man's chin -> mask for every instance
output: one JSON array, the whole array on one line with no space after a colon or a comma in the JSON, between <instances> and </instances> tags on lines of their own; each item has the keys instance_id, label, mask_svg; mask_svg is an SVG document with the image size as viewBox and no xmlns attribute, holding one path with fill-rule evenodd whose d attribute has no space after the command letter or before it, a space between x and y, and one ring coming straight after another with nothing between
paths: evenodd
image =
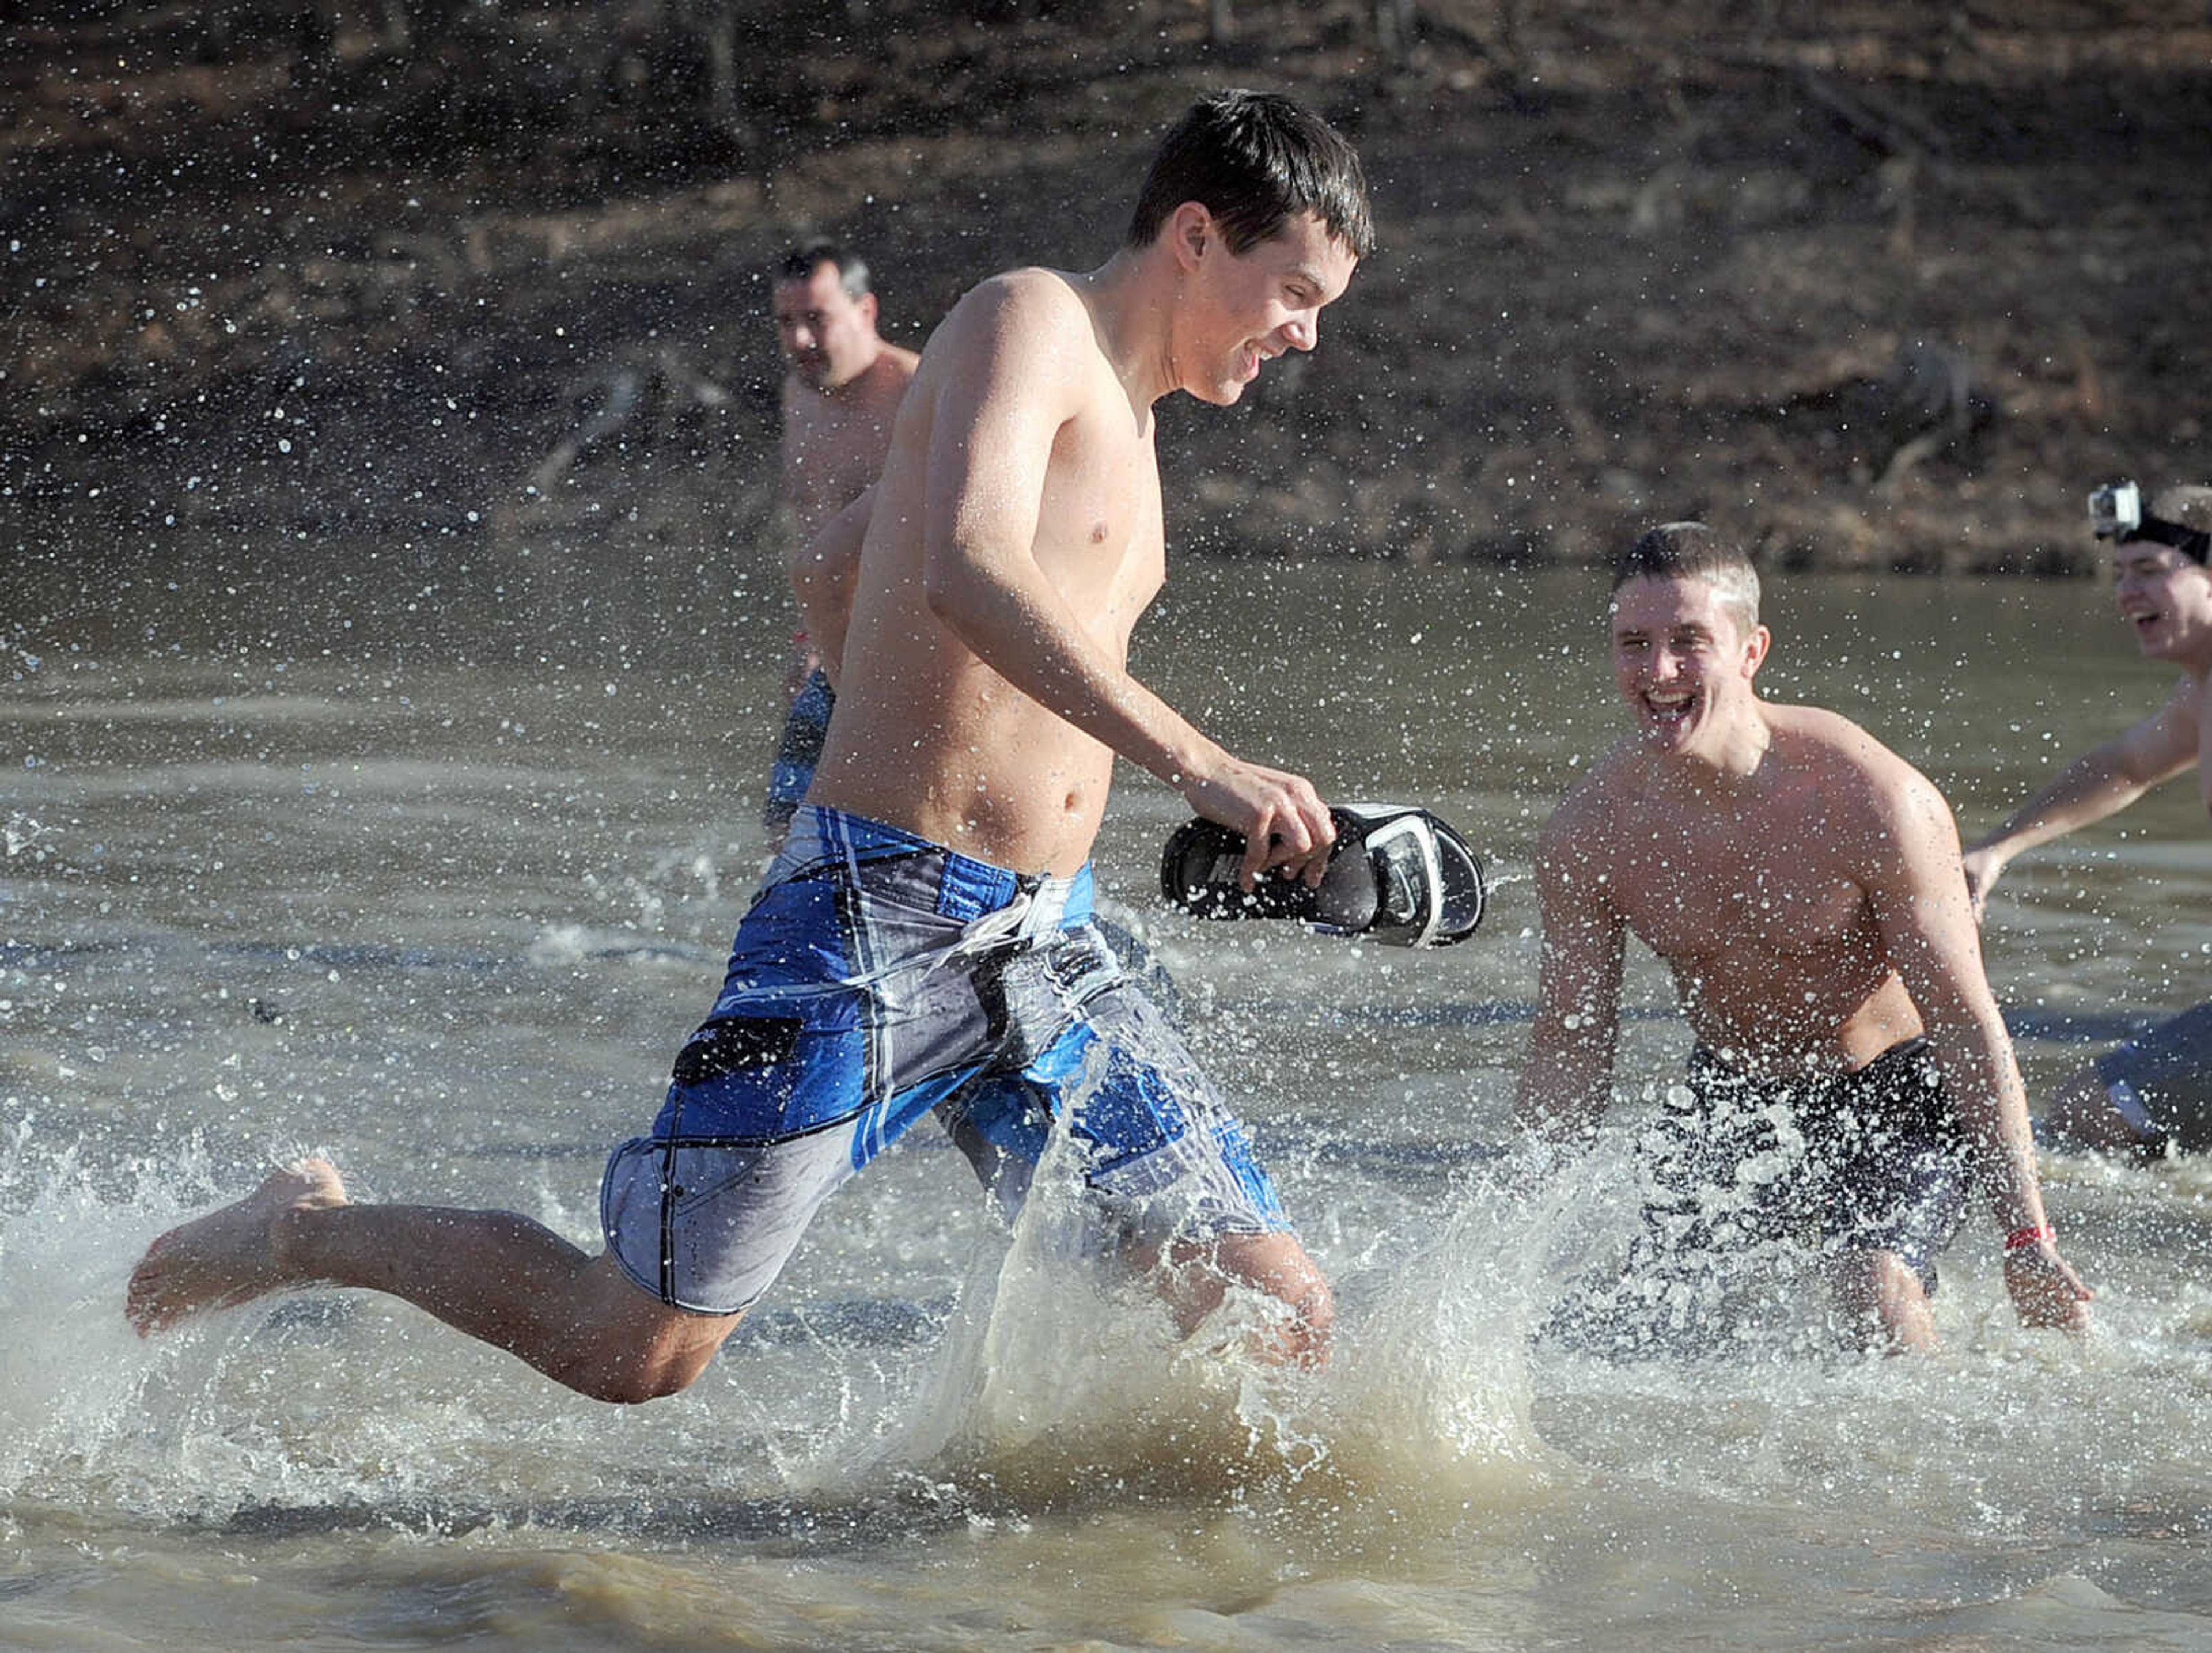
<instances>
[{"instance_id":1,"label":"man's chin","mask_svg":"<svg viewBox=\"0 0 2212 1653\"><path fill-rule=\"evenodd\" d=\"M1662 719L1646 713L1638 716L1639 727L1645 744L1658 751L1670 752L1684 749L1693 738L1695 725L1691 718Z\"/></svg>"},{"instance_id":2,"label":"man's chin","mask_svg":"<svg viewBox=\"0 0 2212 1653\"><path fill-rule=\"evenodd\" d=\"M2146 659L2161 660L2174 658L2185 652L2183 640L2168 626L2161 623L2145 629L2136 629L2135 635L2140 653Z\"/></svg>"}]
</instances>

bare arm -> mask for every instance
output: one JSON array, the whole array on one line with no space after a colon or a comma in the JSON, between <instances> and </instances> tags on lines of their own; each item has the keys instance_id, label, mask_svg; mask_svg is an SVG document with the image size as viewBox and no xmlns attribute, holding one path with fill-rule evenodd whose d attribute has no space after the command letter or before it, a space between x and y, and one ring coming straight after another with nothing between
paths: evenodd
<instances>
[{"instance_id":1,"label":"bare arm","mask_svg":"<svg viewBox=\"0 0 2212 1653\"><path fill-rule=\"evenodd\" d=\"M1978 934L1960 870L1958 840L1949 810L1931 784L1899 764L1900 775L1880 782L1881 820L1869 828L1865 879L1887 951L1922 1018L1929 1048L1972 1153L1999 1231L2004 1235L2047 1228L2023 1088L2007 1032L1983 967ZM2091 1293L2048 1238L2004 1254L2007 1285L2024 1323L2074 1329L2085 1326Z\"/></svg>"},{"instance_id":2,"label":"bare arm","mask_svg":"<svg viewBox=\"0 0 2212 1653\"><path fill-rule=\"evenodd\" d=\"M1964 852L1963 863L1976 918L1981 915L1990 890L2008 862L2020 853L2105 818L2129 806L2150 788L2176 775L2198 761L2199 736L2197 685L2185 678L2160 709L2112 739L2081 756L2000 825Z\"/></svg>"},{"instance_id":3,"label":"bare arm","mask_svg":"<svg viewBox=\"0 0 2212 1653\"><path fill-rule=\"evenodd\" d=\"M1572 798L1553 816L1540 845L1536 876L1542 922L1539 1007L1516 1091L1516 1118L1519 1124L1555 1143L1574 1142L1593 1133L1609 1101L1617 1037L1626 940L1625 923L1573 848L1585 814Z\"/></svg>"},{"instance_id":4,"label":"bare arm","mask_svg":"<svg viewBox=\"0 0 2212 1653\"><path fill-rule=\"evenodd\" d=\"M838 681L857 572L876 491L872 485L842 511L831 517L809 542L794 547L787 564L788 576L803 613L813 652L834 686Z\"/></svg>"},{"instance_id":5,"label":"bare arm","mask_svg":"<svg viewBox=\"0 0 2212 1653\"><path fill-rule=\"evenodd\" d=\"M777 512L780 530L784 536L786 571L804 611L807 604L804 594L798 591L798 562L807 551L812 531L801 460L805 421L796 396L794 378L787 373L780 389L781 435L779 439ZM786 668L784 687L787 699L796 700L811 672L822 661L810 618L794 638Z\"/></svg>"},{"instance_id":6,"label":"bare arm","mask_svg":"<svg viewBox=\"0 0 2212 1653\"><path fill-rule=\"evenodd\" d=\"M970 651L1014 686L1112 751L1176 787L1198 812L1247 835L1246 880L1269 866L1291 866L1318 883L1333 834L1325 805L1304 778L1241 762L1205 737L1140 684L1086 629L1035 555L1045 486L1055 441L1096 393L1096 348L1088 316L1071 295L1036 282L971 296L947 323L969 333L938 392L933 422L925 539L925 593L931 611Z\"/></svg>"}]
</instances>

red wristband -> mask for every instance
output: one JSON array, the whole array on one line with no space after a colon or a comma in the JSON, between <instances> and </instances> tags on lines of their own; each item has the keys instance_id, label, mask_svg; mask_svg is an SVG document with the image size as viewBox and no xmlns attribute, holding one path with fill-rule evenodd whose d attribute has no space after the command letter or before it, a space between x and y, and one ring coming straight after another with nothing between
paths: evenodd
<instances>
[{"instance_id":1,"label":"red wristband","mask_svg":"<svg viewBox=\"0 0 2212 1653\"><path fill-rule=\"evenodd\" d=\"M2056 1231L2053 1226L2046 1225L2039 1226L2025 1226L2014 1230L2006 1236L2003 1244L2004 1250L2008 1253L2031 1248L2047 1242L2055 1242Z\"/></svg>"}]
</instances>

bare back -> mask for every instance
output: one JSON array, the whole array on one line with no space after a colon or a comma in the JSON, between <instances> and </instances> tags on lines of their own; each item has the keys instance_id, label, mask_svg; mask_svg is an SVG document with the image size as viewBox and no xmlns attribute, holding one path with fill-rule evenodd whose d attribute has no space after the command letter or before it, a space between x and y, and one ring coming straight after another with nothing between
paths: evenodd
<instances>
[{"instance_id":1,"label":"bare back","mask_svg":"<svg viewBox=\"0 0 2212 1653\"><path fill-rule=\"evenodd\" d=\"M1164 579L1162 513L1150 403L1132 398L1099 343L1079 278L1030 269L988 281L961 301L934 335L902 402L870 517L843 657L839 706L811 795L817 801L906 828L966 854L1023 872L1071 872L1087 858L1106 803L1114 753L1042 698L1018 689L979 656L958 591L968 568L1005 571L1006 589L983 622L1010 635L1072 629L1073 647L1123 670L1132 630Z\"/></svg>"},{"instance_id":2,"label":"bare back","mask_svg":"<svg viewBox=\"0 0 2212 1653\"><path fill-rule=\"evenodd\" d=\"M1763 706L1771 744L1755 773L1709 790L1680 787L1631 745L1609 756L1565 808L1557 840L1572 857L1574 878L1592 882L1622 921L1670 968L1684 1010L1700 1042L1759 1072L1858 1067L1897 1042L1922 1032L1922 1020L1890 956L1871 884L1899 854L1894 826L1899 795L1932 787L1848 720L1809 707Z\"/></svg>"}]
</instances>

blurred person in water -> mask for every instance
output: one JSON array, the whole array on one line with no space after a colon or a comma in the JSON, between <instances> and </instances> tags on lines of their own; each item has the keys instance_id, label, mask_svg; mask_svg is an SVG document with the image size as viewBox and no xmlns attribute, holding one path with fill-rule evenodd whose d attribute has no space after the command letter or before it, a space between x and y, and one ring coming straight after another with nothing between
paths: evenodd
<instances>
[{"instance_id":1,"label":"blurred person in water","mask_svg":"<svg viewBox=\"0 0 2212 1653\"><path fill-rule=\"evenodd\" d=\"M1235 1289L1270 1315L1249 1340L1263 1355L1312 1364L1326 1358L1333 1299L1235 1117L1091 923L1091 852L1117 756L1148 771L1249 842L1240 875L1321 878L1334 836L1329 813L1310 781L1231 756L1131 678L1129 635L1165 578L1153 404L1176 391L1227 406L1278 356L1316 346L1320 312L1342 294L1372 240L1364 181L1353 149L1316 116L1279 95L1225 91L1200 99L1161 142L1121 247L1088 274L1024 268L972 289L935 331L901 404L881 481L826 526L799 582L813 635L842 696L809 796L738 934L720 996L683 1051L652 1129L613 1151L601 1187L605 1252L593 1256L514 1213L350 1203L335 1168L313 1160L278 1171L251 1195L158 1237L132 1275L125 1310L142 1333L276 1289L319 1283L391 1291L591 1396L635 1402L687 1387L781 1271L823 1199L932 1112L1007 1205L1022 1200L1049 1137L1066 1141L1073 1193L1117 1255L1154 1282L1187 1335Z\"/></svg>"},{"instance_id":2,"label":"blurred person in water","mask_svg":"<svg viewBox=\"0 0 2212 1653\"><path fill-rule=\"evenodd\" d=\"M1965 852L1964 865L1977 918L1984 916L1990 891L2010 862L2023 852L2123 811L2160 784L2195 769L2202 802L2212 811L2212 766L2203 762L2212 721L2206 714L2207 682L2212 678L2212 487L2168 487L2144 502L2133 483L2120 483L2092 495L2093 530L2111 543L2117 606L2145 658L2177 666L2180 675L2161 704L2146 718L2074 760L2054 780ZM2212 1004L2203 1004L2163 1023L2067 1077L2044 1115L2043 1128L2051 1138L2107 1151L2201 1152L2212 1147Z\"/></svg>"},{"instance_id":3,"label":"blurred person in water","mask_svg":"<svg viewBox=\"0 0 2212 1653\"><path fill-rule=\"evenodd\" d=\"M1671 1086L1638 1149L1648 1201L1614 1299L1649 1322L1624 1332L1571 1303L1560 1328L1584 1339L1705 1338L1725 1310L1725 1285L1801 1246L1815 1255L1856 1338L1899 1349L1931 1346L1935 1257L1954 1237L1978 1180L2002 1238L2004 1279L2023 1322L2035 1326L2081 1328L2091 1295L2061 1255L2043 1206L2021 1080L1981 961L1948 807L1926 779L1849 720L1822 709L1766 702L1753 684L1771 640L1759 619L1759 580L1747 556L1702 523L1669 523L1646 532L1617 561L1607 620L1615 679L1636 726L1566 797L1541 834L1536 872L1542 919L1540 1006L1516 1099L1520 1121L1554 1143L1591 1136L1610 1101L1626 938L1632 933L1667 963L1696 1040L1686 1084Z\"/></svg>"},{"instance_id":4,"label":"blurred person in water","mask_svg":"<svg viewBox=\"0 0 2212 1653\"><path fill-rule=\"evenodd\" d=\"M855 252L830 241L815 240L795 249L781 263L770 293L773 319L787 369L781 387L780 501L788 515L794 553L803 550L827 522L868 489L883 468L898 404L920 362L916 353L882 339L878 331L879 306L866 263ZM836 699L807 631L797 632L786 685L790 702L763 804L763 823L775 834L787 829L809 785Z\"/></svg>"}]
</instances>

